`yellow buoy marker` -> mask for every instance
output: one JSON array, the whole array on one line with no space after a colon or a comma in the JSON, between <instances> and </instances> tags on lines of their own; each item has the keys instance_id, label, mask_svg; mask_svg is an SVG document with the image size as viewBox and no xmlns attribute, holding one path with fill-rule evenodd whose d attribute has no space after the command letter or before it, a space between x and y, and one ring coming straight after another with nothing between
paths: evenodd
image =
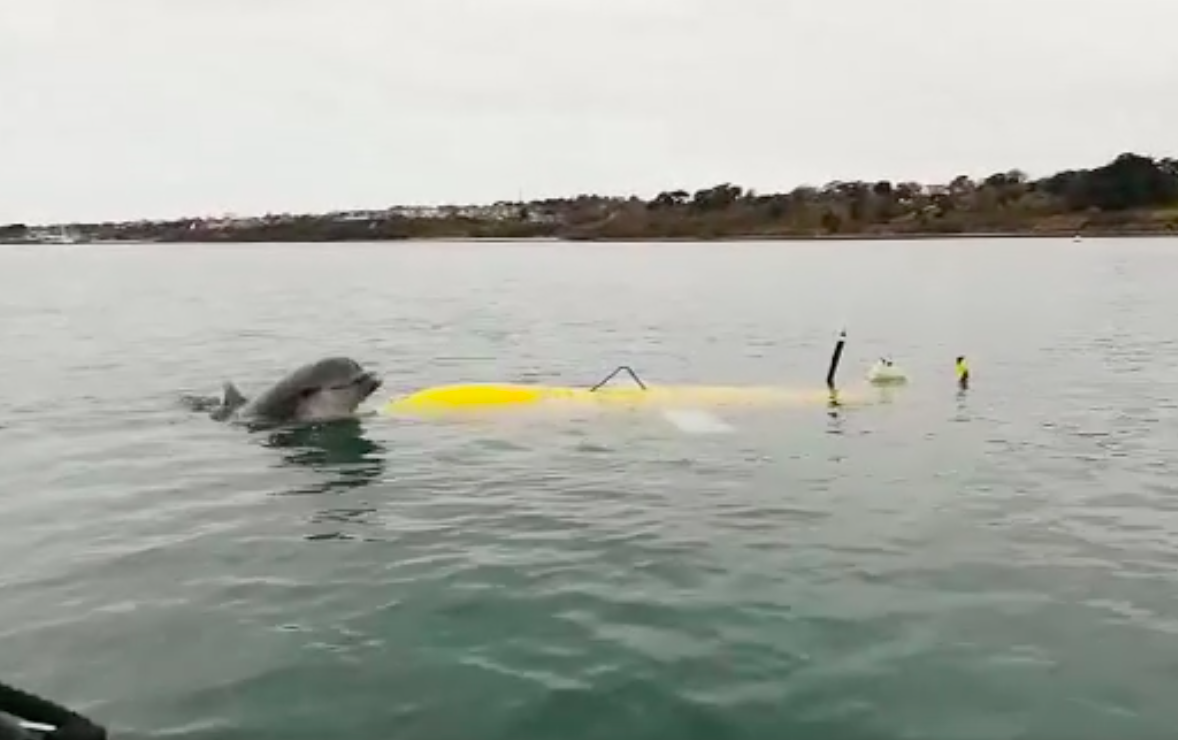
<instances>
[{"instance_id":1,"label":"yellow buoy marker","mask_svg":"<svg viewBox=\"0 0 1178 740\"><path fill-rule=\"evenodd\" d=\"M968 389L970 378L970 371L964 356L957 356L955 366L955 372L959 388L963 390Z\"/></svg>"}]
</instances>

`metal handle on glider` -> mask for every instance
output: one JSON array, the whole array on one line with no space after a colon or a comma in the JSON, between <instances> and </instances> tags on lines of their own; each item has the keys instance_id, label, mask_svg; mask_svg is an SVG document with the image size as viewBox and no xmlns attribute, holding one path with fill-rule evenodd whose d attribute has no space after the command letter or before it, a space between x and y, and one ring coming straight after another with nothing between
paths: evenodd
<instances>
[{"instance_id":1,"label":"metal handle on glider","mask_svg":"<svg viewBox=\"0 0 1178 740\"><path fill-rule=\"evenodd\" d=\"M602 380L591 388L590 387L589 392L594 392L598 390L619 374L625 371L643 391L649 389L638 376L633 369L628 366L619 366Z\"/></svg>"}]
</instances>

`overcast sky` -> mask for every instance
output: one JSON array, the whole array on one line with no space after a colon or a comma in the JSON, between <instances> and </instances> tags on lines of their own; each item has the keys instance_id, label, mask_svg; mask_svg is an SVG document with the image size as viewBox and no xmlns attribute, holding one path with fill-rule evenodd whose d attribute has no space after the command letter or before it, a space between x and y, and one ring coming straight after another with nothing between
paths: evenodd
<instances>
[{"instance_id":1,"label":"overcast sky","mask_svg":"<svg viewBox=\"0 0 1178 740\"><path fill-rule=\"evenodd\" d=\"M1159 156L1178 156L1178 0L409 0L0 0L0 222L111 219L376 207L407 203L477 202L589 192L651 196L663 189L701 187L726 181L769 191L842 179L944 180L1019 167L1036 176L1069 167L1098 165L1126 149Z\"/></svg>"}]
</instances>

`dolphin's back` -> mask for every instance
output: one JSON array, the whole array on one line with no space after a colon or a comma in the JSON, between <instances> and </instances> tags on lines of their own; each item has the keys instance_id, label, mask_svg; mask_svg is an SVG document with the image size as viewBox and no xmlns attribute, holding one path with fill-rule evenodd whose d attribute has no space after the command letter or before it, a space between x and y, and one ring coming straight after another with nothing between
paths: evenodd
<instances>
[{"instance_id":1,"label":"dolphin's back","mask_svg":"<svg viewBox=\"0 0 1178 740\"><path fill-rule=\"evenodd\" d=\"M295 414L302 392L307 386L309 378L308 368L301 368L260 394L242 408L242 414L248 416L281 419L289 418Z\"/></svg>"}]
</instances>

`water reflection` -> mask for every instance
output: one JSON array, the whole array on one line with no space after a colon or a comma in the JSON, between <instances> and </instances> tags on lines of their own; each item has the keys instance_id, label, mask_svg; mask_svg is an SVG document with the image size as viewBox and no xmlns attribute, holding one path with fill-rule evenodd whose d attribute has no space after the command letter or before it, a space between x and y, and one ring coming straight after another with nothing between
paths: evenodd
<instances>
[{"instance_id":1,"label":"water reflection","mask_svg":"<svg viewBox=\"0 0 1178 740\"><path fill-rule=\"evenodd\" d=\"M326 495L338 496L335 505L316 510L309 519L310 523L329 525L327 530L308 536L308 540L345 539L355 538L341 530L355 526L369 526L373 524L377 508L366 501L352 499L350 494L381 480L387 466L385 446L368 438L360 420L350 420L270 431L261 437L260 445L282 452L279 467L308 469L314 473L316 479L307 484L281 492L283 496Z\"/></svg>"},{"instance_id":2,"label":"water reflection","mask_svg":"<svg viewBox=\"0 0 1178 740\"><path fill-rule=\"evenodd\" d=\"M896 399L897 393L901 392L894 386L886 385L876 386L876 400L881 405L891 405Z\"/></svg>"},{"instance_id":3,"label":"water reflection","mask_svg":"<svg viewBox=\"0 0 1178 740\"><path fill-rule=\"evenodd\" d=\"M968 403L968 386L963 387L958 387L955 397L956 402L955 409L956 413L951 419L955 422L961 422L970 421L970 417Z\"/></svg>"}]
</instances>

